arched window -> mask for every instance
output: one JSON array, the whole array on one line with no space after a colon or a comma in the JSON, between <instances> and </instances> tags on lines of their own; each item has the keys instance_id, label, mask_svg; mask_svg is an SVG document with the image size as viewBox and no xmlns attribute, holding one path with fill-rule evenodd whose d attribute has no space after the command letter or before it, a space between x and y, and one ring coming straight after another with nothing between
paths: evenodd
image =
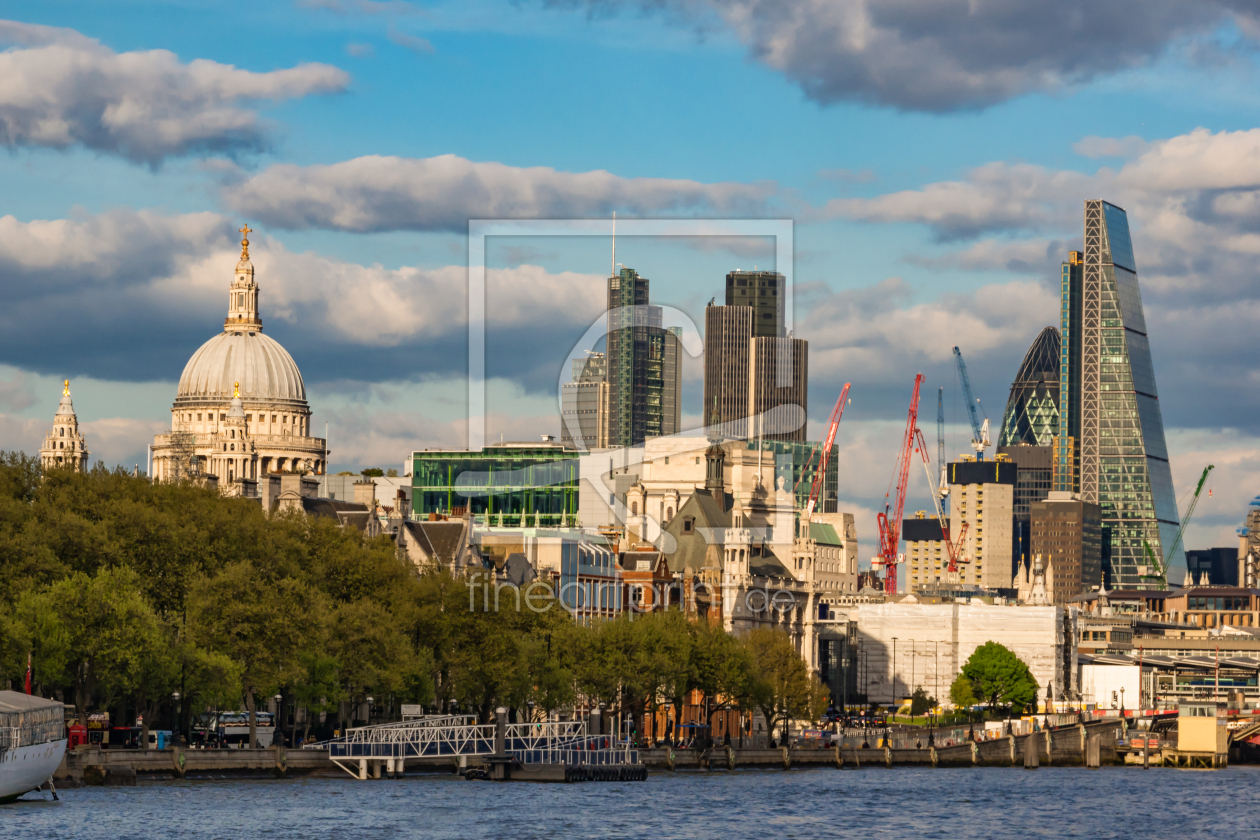
<instances>
[{"instance_id":1,"label":"arched window","mask_svg":"<svg viewBox=\"0 0 1260 840\"><path fill-rule=\"evenodd\" d=\"M638 516L638 507L637 502L631 502L631 515Z\"/></svg>"},{"instance_id":2,"label":"arched window","mask_svg":"<svg viewBox=\"0 0 1260 840\"><path fill-rule=\"evenodd\" d=\"M59 431L59 436L64 437L65 432L65 428L59 428L58 433Z\"/></svg>"},{"instance_id":3,"label":"arched window","mask_svg":"<svg viewBox=\"0 0 1260 840\"><path fill-rule=\"evenodd\" d=\"M674 513L672 506L667 508L666 513L666 521L672 520Z\"/></svg>"},{"instance_id":4,"label":"arched window","mask_svg":"<svg viewBox=\"0 0 1260 840\"><path fill-rule=\"evenodd\" d=\"M60 449L64 449L64 441L63 441L59 443L59 447Z\"/></svg>"},{"instance_id":5,"label":"arched window","mask_svg":"<svg viewBox=\"0 0 1260 840\"><path fill-rule=\"evenodd\" d=\"M235 451L235 446L233 442L230 446L230 450L233 451Z\"/></svg>"}]
</instances>

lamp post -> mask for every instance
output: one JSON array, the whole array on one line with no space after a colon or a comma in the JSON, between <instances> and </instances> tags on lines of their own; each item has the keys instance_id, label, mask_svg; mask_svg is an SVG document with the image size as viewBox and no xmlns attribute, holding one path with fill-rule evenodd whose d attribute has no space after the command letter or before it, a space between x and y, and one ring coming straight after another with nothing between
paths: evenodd
<instances>
[{"instance_id":1,"label":"lamp post","mask_svg":"<svg viewBox=\"0 0 1260 840\"><path fill-rule=\"evenodd\" d=\"M179 703L181 695L179 691L174 691L171 696L171 699L174 707L172 716L175 729L179 736L183 738L182 714L182 710Z\"/></svg>"},{"instance_id":2,"label":"lamp post","mask_svg":"<svg viewBox=\"0 0 1260 840\"><path fill-rule=\"evenodd\" d=\"M273 721L273 740L271 744L283 746L284 742L282 723L283 717L282 694L278 693L273 698L276 703L276 712Z\"/></svg>"},{"instance_id":3,"label":"lamp post","mask_svg":"<svg viewBox=\"0 0 1260 840\"><path fill-rule=\"evenodd\" d=\"M893 653L890 671L892 689L892 703L894 711L893 716L895 721L897 704L896 681L896 649L897 637L892 637L893 647Z\"/></svg>"},{"instance_id":4,"label":"lamp post","mask_svg":"<svg viewBox=\"0 0 1260 840\"><path fill-rule=\"evenodd\" d=\"M368 725L370 725L371 719L371 709L374 699L372 696L368 696L364 699L366 699L367 709L365 720Z\"/></svg>"},{"instance_id":5,"label":"lamp post","mask_svg":"<svg viewBox=\"0 0 1260 840\"><path fill-rule=\"evenodd\" d=\"M528 713L528 719L530 723L535 723L535 701L531 699L527 701Z\"/></svg>"}]
</instances>

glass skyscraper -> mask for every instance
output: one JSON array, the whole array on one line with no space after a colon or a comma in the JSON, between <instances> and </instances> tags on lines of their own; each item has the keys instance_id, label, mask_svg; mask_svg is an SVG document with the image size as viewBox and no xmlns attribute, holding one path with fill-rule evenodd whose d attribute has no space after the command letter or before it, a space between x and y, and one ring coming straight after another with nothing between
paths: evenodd
<instances>
[{"instance_id":1,"label":"glass skyscraper","mask_svg":"<svg viewBox=\"0 0 1260 840\"><path fill-rule=\"evenodd\" d=\"M1082 500L1102 507L1103 564L1109 588L1149 588L1159 586L1145 554L1144 542L1158 559L1175 538L1179 521L1126 211L1100 199L1085 202L1085 251L1072 253L1062 272L1059 430L1054 443L1054 477L1056 489L1078 491ZM1184 552L1179 548L1168 565L1185 565Z\"/></svg>"},{"instance_id":2,"label":"glass skyscraper","mask_svg":"<svg viewBox=\"0 0 1260 840\"><path fill-rule=\"evenodd\" d=\"M649 305L649 281L629 267L608 278L606 356L606 374L608 387L605 446L634 446L651 437L674 434L680 430L681 376L680 329L663 329L661 307Z\"/></svg>"},{"instance_id":3,"label":"glass skyscraper","mask_svg":"<svg viewBox=\"0 0 1260 840\"><path fill-rule=\"evenodd\" d=\"M1057 431L1059 415L1058 400L1061 385L1059 374L1060 336L1056 327L1045 327L1030 347L1018 371L1011 388L998 441L999 446L1029 445L1034 446L1050 446Z\"/></svg>"}]
</instances>

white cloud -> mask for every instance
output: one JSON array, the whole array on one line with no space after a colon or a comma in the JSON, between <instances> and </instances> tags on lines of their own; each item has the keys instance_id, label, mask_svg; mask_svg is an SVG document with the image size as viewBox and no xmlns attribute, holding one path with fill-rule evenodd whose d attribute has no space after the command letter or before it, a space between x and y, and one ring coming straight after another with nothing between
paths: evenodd
<instances>
[{"instance_id":1,"label":"white cloud","mask_svg":"<svg viewBox=\"0 0 1260 840\"><path fill-rule=\"evenodd\" d=\"M606 218L616 209L636 215L665 212L745 214L761 211L774 189L770 184L709 183L659 178L625 178L603 171L568 173L545 167L519 168L496 162L475 162L450 154L426 159L366 156L330 165L302 166L279 163L243 182L224 186L224 198L229 206L274 227L290 229L320 228L361 232L391 230L436 230L465 233L469 219L566 218Z\"/></svg>"},{"instance_id":2,"label":"white cloud","mask_svg":"<svg viewBox=\"0 0 1260 840\"><path fill-rule=\"evenodd\" d=\"M0 144L9 148L34 147L67 148L79 146L155 166L170 156L258 150L268 147L272 132L263 125L253 104L260 100L277 101L345 90L350 77L330 65L310 64L267 72L253 72L202 58L185 63L168 50L154 50L117 53L72 30L0 20L0 45L16 45L0 54Z\"/></svg>"},{"instance_id":3,"label":"white cloud","mask_svg":"<svg viewBox=\"0 0 1260 840\"><path fill-rule=\"evenodd\" d=\"M12 364L48 372L75 371L109 379L148 379L174 376L185 359L170 359L172 346L195 350L189 336L209 337L218 330L239 248L233 222L212 213L171 215L120 210L77 219L23 222L0 216L0 350ZM466 339L467 269L458 265L431 268L361 265L310 252L292 253L276 238L254 234L250 252L261 288L264 328L288 324L287 349L298 355L334 352L324 363L378 365L396 348L410 348L393 363L415 375L463 368ZM570 332L576 337L602 313L603 277L571 272L551 273L533 264L486 271L488 339L513 343L512 364L556 367L569 347L554 348ZM48 342L47 312L62 312L59 328L73 341Z\"/></svg>"},{"instance_id":4,"label":"white cloud","mask_svg":"<svg viewBox=\"0 0 1260 840\"><path fill-rule=\"evenodd\" d=\"M941 112L989 106L1030 92L1052 92L1108 74L1147 64L1178 44L1193 42L1199 55L1214 51L1210 38L1220 26L1235 20L1244 38L1255 40L1260 18L1250 0L1115 0L1102 4L1088 0L1061 0L1055 3L1031 3L1018 0L674 0L549 0L550 5L585 8L597 15L628 7L645 13L662 13L672 20L702 30L725 26L744 44L750 57L780 72L818 102L858 101L917 111Z\"/></svg>"}]
</instances>

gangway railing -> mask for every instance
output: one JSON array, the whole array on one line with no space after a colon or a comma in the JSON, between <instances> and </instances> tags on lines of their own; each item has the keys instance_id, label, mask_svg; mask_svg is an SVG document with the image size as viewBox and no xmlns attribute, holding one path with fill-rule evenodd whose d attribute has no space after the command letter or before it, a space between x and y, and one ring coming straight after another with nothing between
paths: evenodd
<instances>
[{"instance_id":1,"label":"gangway railing","mask_svg":"<svg viewBox=\"0 0 1260 840\"><path fill-rule=\"evenodd\" d=\"M350 729L342 736L326 742L330 759L353 776L364 778L365 762L386 761L391 770L409 758L424 759L503 755L523 764L562 764L566 766L589 765L595 766L639 764L637 750L604 748L604 737L588 735L586 721L555 721L503 724L501 753L496 747L496 736L499 724L477 724L471 716L447 716L416 718L394 723Z\"/></svg>"}]
</instances>

